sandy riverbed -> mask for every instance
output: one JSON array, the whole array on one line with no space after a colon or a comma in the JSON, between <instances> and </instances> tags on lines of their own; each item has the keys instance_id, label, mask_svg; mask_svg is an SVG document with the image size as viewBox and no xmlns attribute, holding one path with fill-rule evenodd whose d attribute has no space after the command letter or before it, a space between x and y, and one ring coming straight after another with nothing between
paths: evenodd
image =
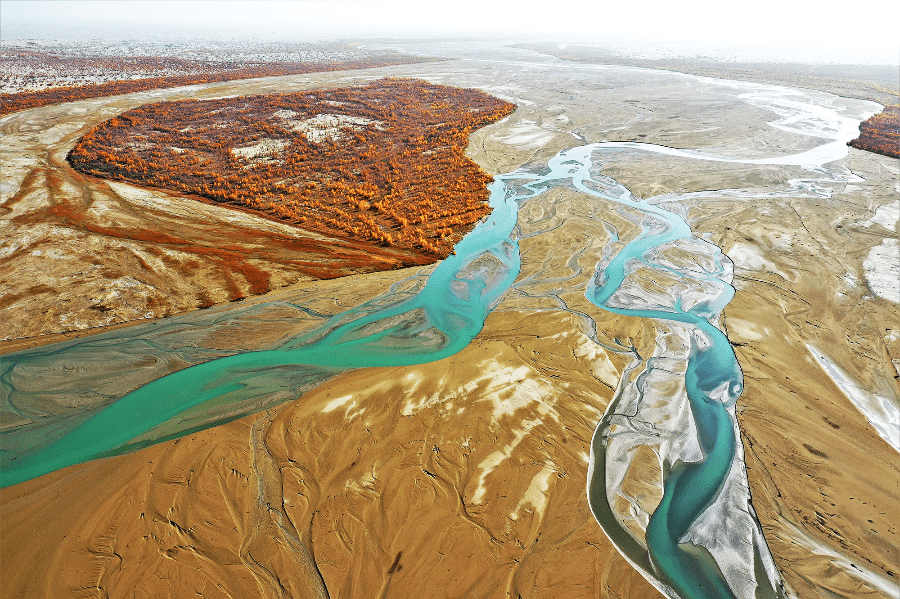
<instances>
[{"instance_id":1,"label":"sandy riverbed","mask_svg":"<svg viewBox=\"0 0 900 599\"><path fill-rule=\"evenodd\" d=\"M280 407L123 456L72 467L0 492L3 594L23 597L70 596L102 590L115 598L139 587L149 594L317 597L323 582L332 597L406 596L649 597L657 592L619 556L591 517L584 494L589 438L630 360L626 347L650 356L659 334L651 322L600 312L583 297L584 286L608 239L584 196L561 187L523 205L520 214L522 269L518 282L487 321L476 341L457 355L430 365L348 372ZM898 236L875 215L894 200L895 162L852 149L843 164L866 181L834 185L831 198L772 197L751 200L725 195L676 199L694 229L735 261L735 295L724 321L744 372L746 389L737 407L755 507L783 579L799 597L889 597L897 579L899 473L895 453L805 348L812 343L860 387L892 400L897 399L898 306L867 289L865 261L873 249ZM76 103L5 117L0 127L28 119L35 131L4 184L19 186L32 171L33 205L82 194L78 180L56 185L61 153L89 125L150 99L304 89L394 75L422 76L436 83L478 87L520 104L516 114L473 135L469 154L490 173L507 172L527 163L538 167L557 151L584 141L637 140L724 153L789 154L813 148L817 140L771 128L773 115L688 76L588 67L542 59L540 64L457 62L236 83ZM68 318L96 326L77 305L111 286L101 264L89 267L100 248L75 240L43 252L8 252L0 266L29 280L60 261L60 284L4 307L9 323L44 323L30 333L63 331ZM643 197L729 188L776 187L803 174L797 167L720 165L636 153L611 157L603 170ZM287 287L277 297L333 313L378 293L415 273L395 271ZM271 328L241 329L240 342L225 326L211 344L258 348L284 332ZM170 284L226 289L213 272L193 282L161 268ZM158 199L173 216L194 210L190 200ZM175 298L186 292L147 280L148 290ZM141 213L142 202L157 200L134 193L123 211ZM273 225L240 217L242 226L261 232ZM610 214L623 239L634 224ZM658 502L658 484L648 484L643 502ZM137 308L122 319L162 315Z\"/></svg>"}]
</instances>

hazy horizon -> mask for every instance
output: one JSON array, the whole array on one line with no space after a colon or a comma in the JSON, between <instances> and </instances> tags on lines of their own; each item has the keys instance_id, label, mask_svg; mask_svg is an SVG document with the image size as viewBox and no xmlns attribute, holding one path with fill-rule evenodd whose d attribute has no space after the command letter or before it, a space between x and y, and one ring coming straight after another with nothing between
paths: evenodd
<instances>
[{"instance_id":1,"label":"hazy horizon","mask_svg":"<svg viewBox=\"0 0 900 599\"><path fill-rule=\"evenodd\" d=\"M827 13L811 3L768 0L756 3L754 10L723 8L721 3L702 0L679 3L656 1L609 6L585 2L568 2L560 10L548 11L543 3L498 1L441 3L400 0L310 0L298 2L172 2L168 1L112 2L79 1L59 2L0 0L0 38L5 43L30 40L67 42L140 40L179 41L214 39L242 39L247 41L316 42L340 39L466 37L598 44L608 51L646 58L704 58L712 60L852 64L900 65L900 42L892 24L900 21L900 8L893 2L882 0L857 1L852 15Z\"/></svg>"}]
</instances>

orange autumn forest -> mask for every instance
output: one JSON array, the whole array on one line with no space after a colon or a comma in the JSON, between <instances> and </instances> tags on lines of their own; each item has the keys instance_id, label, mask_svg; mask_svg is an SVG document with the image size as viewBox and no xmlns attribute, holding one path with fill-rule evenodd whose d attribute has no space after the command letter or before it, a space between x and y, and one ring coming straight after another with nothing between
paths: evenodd
<instances>
[{"instance_id":1,"label":"orange autumn forest","mask_svg":"<svg viewBox=\"0 0 900 599\"><path fill-rule=\"evenodd\" d=\"M447 256L456 242L489 211L486 186L492 179L464 155L470 133L511 113L516 106L476 90L447 87L412 79L383 79L363 86L285 94L274 94L210 100L186 100L148 104L126 112L95 127L84 136L68 155L74 169L89 175L188 194L199 199L252 212L311 231L405 249L430 261Z\"/></svg>"},{"instance_id":2,"label":"orange autumn forest","mask_svg":"<svg viewBox=\"0 0 900 599\"><path fill-rule=\"evenodd\" d=\"M887 105L881 112L860 123L860 136L848 143L852 146L864 150L896 158L900 157L900 105Z\"/></svg>"},{"instance_id":3,"label":"orange autumn forest","mask_svg":"<svg viewBox=\"0 0 900 599\"><path fill-rule=\"evenodd\" d=\"M37 70L46 65L51 71L60 65L89 72L98 67L109 72L118 73L124 78L96 84L55 86L48 89L27 90L14 93L0 93L0 116L35 107L52 105L86 99L153 90L256 78L369 68L399 64L410 64L434 59L421 57L384 55L348 61L329 61L316 63L300 62L281 62L240 65L233 63L216 64L199 60L187 60L166 56L140 56L124 58L109 56L99 58L73 57L60 58L49 53L19 50L6 54L4 59L32 59ZM169 73L174 71L181 74L131 78L132 74L147 72ZM36 83L34 74L26 77L26 85Z\"/></svg>"}]
</instances>

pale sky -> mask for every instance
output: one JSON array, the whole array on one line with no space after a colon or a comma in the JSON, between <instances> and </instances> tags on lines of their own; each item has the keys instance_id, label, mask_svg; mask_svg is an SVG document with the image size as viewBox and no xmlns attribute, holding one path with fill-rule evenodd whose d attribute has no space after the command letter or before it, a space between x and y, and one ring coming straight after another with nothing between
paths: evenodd
<instances>
[{"instance_id":1,"label":"pale sky","mask_svg":"<svg viewBox=\"0 0 900 599\"><path fill-rule=\"evenodd\" d=\"M55 2L0 0L0 34L5 40L46 25L48 31L113 30L125 37L152 30L181 35L194 30L200 35L273 35L307 41L312 38L415 35L420 36L502 35L518 38L592 42L637 41L689 44L693 47L740 47L778 52L780 48L806 48L809 55L870 57L864 62L900 64L900 3L895 0L857 0L839 4L816 0L757 0L750 2L729 2L721 0L683 0L556 1L462 0L443 2L424 0L323 0L286 2L236 1L136 1L122 2L60 1Z\"/></svg>"}]
</instances>

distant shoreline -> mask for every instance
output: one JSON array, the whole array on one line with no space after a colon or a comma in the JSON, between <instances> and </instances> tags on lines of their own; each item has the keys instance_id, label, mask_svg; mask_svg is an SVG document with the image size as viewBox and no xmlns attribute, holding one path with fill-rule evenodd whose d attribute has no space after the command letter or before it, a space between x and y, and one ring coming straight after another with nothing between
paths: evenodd
<instances>
[{"instance_id":1,"label":"distant shoreline","mask_svg":"<svg viewBox=\"0 0 900 599\"><path fill-rule=\"evenodd\" d=\"M512 44L512 46L576 62L594 63L666 70L701 76L799 87L821 91L845 97L874 101L884 106L900 102L900 90L897 86L900 73L897 66L887 65L810 64L796 63L733 62L693 59L642 59L613 54L589 45L570 44L532 43Z\"/></svg>"},{"instance_id":2,"label":"distant shoreline","mask_svg":"<svg viewBox=\"0 0 900 599\"><path fill-rule=\"evenodd\" d=\"M398 55L389 57L383 56L372 59L341 62L275 64L236 69L224 69L209 73L132 79L122 78L98 84L52 87L40 90L0 94L0 116L37 107L55 105L79 100L120 95L137 92L171 88L276 76L309 74L323 72L362 69L426 62L434 59Z\"/></svg>"}]
</instances>

